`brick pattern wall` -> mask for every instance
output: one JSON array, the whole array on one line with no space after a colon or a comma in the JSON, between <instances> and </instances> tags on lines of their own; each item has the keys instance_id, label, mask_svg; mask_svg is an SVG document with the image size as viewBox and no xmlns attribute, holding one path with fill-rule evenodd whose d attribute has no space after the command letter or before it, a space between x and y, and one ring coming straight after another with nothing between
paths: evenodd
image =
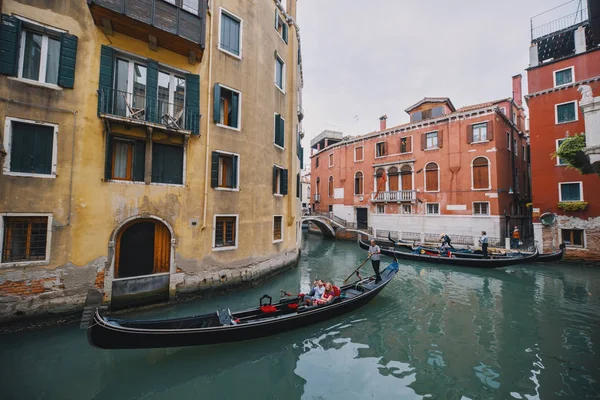
<instances>
[{"instance_id":1,"label":"brick pattern wall","mask_svg":"<svg viewBox=\"0 0 600 400\"><path fill-rule=\"evenodd\" d=\"M96 276L95 283L95 288L99 290L103 290L104 288L104 284L105 272L103 268L102 270L98 271Z\"/></svg>"},{"instance_id":2,"label":"brick pattern wall","mask_svg":"<svg viewBox=\"0 0 600 400\"><path fill-rule=\"evenodd\" d=\"M64 289L64 284L62 278L46 278L44 279L36 280L14 281L6 281L0 284L0 296L20 296L24 297L36 295L60 289Z\"/></svg>"}]
</instances>

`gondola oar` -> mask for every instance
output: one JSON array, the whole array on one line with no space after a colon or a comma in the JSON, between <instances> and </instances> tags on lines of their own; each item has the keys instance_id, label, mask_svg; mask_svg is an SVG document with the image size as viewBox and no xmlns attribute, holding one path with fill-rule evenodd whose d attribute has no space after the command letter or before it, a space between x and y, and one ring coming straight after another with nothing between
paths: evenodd
<instances>
[{"instance_id":1,"label":"gondola oar","mask_svg":"<svg viewBox=\"0 0 600 400\"><path fill-rule=\"evenodd\" d=\"M349 279L356 273L357 273L360 268L371 258L371 255L369 255L365 261L342 282L345 284L346 284Z\"/></svg>"}]
</instances>

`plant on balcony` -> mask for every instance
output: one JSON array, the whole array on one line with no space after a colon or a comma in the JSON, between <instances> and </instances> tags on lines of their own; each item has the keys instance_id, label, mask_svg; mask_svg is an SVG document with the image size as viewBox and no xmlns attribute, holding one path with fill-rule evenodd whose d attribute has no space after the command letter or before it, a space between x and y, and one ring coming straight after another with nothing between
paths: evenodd
<instances>
[{"instance_id":1,"label":"plant on balcony","mask_svg":"<svg viewBox=\"0 0 600 400\"><path fill-rule=\"evenodd\" d=\"M532 208L533 204L534 203L529 202L524 205L528 208Z\"/></svg>"},{"instance_id":2,"label":"plant on balcony","mask_svg":"<svg viewBox=\"0 0 600 400\"><path fill-rule=\"evenodd\" d=\"M585 209L586 208L588 204L587 202L579 201L575 201L573 202L558 202L558 208L564 211L569 212L581 211Z\"/></svg>"},{"instance_id":3,"label":"plant on balcony","mask_svg":"<svg viewBox=\"0 0 600 400\"><path fill-rule=\"evenodd\" d=\"M559 158L568 165L566 167L577 169L582 175L596 173L600 174L600 172L595 169L590 162L589 157L584 152L586 145L585 138L585 134L581 133L569 137L563 141L556 152L552 154L552 158Z\"/></svg>"}]
</instances>

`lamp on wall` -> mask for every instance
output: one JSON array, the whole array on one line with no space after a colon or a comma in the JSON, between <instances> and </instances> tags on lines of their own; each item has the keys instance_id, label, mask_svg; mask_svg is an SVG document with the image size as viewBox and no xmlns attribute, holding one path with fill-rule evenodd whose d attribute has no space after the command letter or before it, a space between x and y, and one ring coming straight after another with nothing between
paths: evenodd
<instances>
[{"instance_id":1,"label":"lamp on wall","mask_svg":"<svg viewBox=\"0 0 600 400\"><path fill-rule=\"evenodd\" d=\"M510 186L508 190L506 189L498 189L497 192L499 193L506 192L510 195L513 195L514 193L512 186Z\"/></svg>"}]
</instances>

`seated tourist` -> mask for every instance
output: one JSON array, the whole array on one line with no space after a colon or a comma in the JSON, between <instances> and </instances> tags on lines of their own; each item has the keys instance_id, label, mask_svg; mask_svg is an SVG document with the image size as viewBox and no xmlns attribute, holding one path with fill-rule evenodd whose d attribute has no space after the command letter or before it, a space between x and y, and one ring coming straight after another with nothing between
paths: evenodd
<instances>
[{"instance_id":1,"label":"seated tourist","mask_svg":"<svg viewBox=\"0 0 600 400\"><path fill-rule=\"evenodd\" d=\"M335 295L332 284L328 281L325 285L325 289L323 295L319 298L315 300L314 299L314 303L318 305L321 304L325 304L332 300L334 300L333 299Z\"/></svg>"},{"instance_id":2,"label":"seated tourist","mask_svg":"<svg viewBox=\"0 0 600 400\"><path fill-rule=\"evenodd\" d=\"M304 300L308 302L312 300L320 299L322 296L325 290L324 282L320 279L316 280L315 279L316 286L313 286L308 294L309 295L304 296Z\"/></svg>"}]
</instances>

